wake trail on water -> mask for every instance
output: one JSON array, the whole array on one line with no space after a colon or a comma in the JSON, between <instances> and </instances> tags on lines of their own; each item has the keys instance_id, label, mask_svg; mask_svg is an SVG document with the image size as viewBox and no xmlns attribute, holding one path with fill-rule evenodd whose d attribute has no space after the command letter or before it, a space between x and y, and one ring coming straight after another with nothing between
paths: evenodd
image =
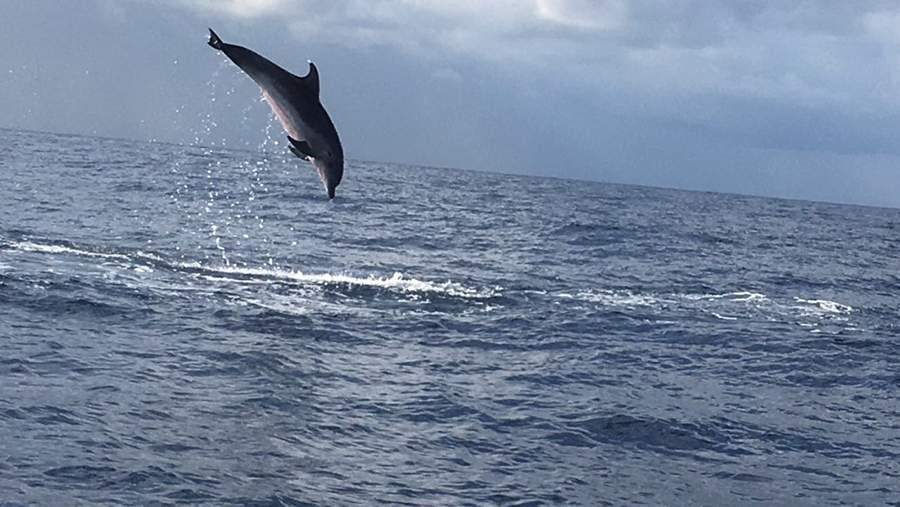
<instances>
[{"instance_id":1,"label":"wake trail on water","mask_svg":"<svg viewBox=\"0 0 900 507\"><path fill-rule=\"evenodd\" d=\"M409 294L433 295L475 300L492 298L500 294L500 288L478 288L466 286L451 280L439 281L418 279L398 272L387 275L372 274L358 275L343 273L309 273L287 267L248 267L207 265L196 261L171 261L158 253L139 251L125 253L52 242L42 243L31 241L11 241L4 244L0 242L0 248L13 251L77 257L102 260L101 265L113 263L127 270L139 273L148 273L161 270L214 283L247 285L288 284L299 286L366 288Z\"/></svg>"},{"instance_id":2,"label":"wake trail on water","mask_svg":"<svg viewBox=\"0 0 900 507\"><path fill-rule=\"evenodd\" d=\"M504 297L506 303L513 304L527 299L501 287L473 287L456 281L421 279L399 272L389 274L311 273L290 267L211 265L196 261L172 261L159 253L138 250L127 252L77 245L67 242L23 240L0 242L0 250L99 260L98 267L118 268L118 277L128 279L131 286L172 294L191 292L209 296L219 294L231 302L292 313L307 313L315 308L335 310L348 301L332 301L320 291L333 291L335 296L370 303L386 294L395 294L395 301L417 302L445 299L465 301L490 308L497 298ZM578 308L588 304L592 310L623 311L632 316L643 316L657 322L674 322L684 318L712 319L722 322L749 321L783 323L801 326L816 334L829 326L848 324L857 309L837 301L811 296L776 297L753 291L736 291L717 293L667 293L622 289L583 289L542 292L552 303Z\"/></svg>"},{"instance_id":3,"label":"wake trail on water","mask_svg":"<svg viewBox=\"0 0 900 507\"><path fill-rule=\"evenodd\" d=\"M633 310L661 318L669 317L677 320L691 315L700 316L709 316L722 321L735 321L746 320L790 323L809 328L813 332L821 332L820 323L847 323L858 310L849 305L821 298L787 297L776 297L753 291L738 291L719 293L671 293L637 292L625 290L593 289L570 292L557 292L555 298L579 304L590 304L601 308Z\"/></svg>"}]
</instances>

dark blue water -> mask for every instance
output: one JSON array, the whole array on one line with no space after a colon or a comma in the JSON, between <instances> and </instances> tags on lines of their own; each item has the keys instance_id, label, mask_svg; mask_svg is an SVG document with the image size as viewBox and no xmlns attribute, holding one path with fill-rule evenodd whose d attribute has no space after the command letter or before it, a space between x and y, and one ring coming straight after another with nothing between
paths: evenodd
<instances>
[{"instance_id":1,"label":"dark blue water","mask_svg":"<svg viewBox=\"0 0 900 507\"><path fill-rule=\"evenodd\" d=\"M900 211L351 161L336 201L329 204L312 169L281 153L232 151L0 130L0 500L14 504L403 505L777 505L900 504Z\"/></svg>"}]
</instances>

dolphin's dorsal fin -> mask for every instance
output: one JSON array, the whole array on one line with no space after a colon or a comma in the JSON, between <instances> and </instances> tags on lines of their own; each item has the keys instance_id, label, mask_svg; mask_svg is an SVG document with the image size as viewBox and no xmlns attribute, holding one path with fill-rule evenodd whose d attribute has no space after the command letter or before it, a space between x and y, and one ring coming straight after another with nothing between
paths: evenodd
<instances>
[{"instance_id":1,"label":"dolphin's dorsal fin","mask_svg":"<svg viewBox=\"0 0 900 507\"><path fill-rule=\"evenodd\" d=\"M315 65L312 61L308 61L309 66L309 70L307 75L299 78L308 89L313 93L317 99L319 95L319 74L317 69Z\"/></svg>"},{"instance_id":2,"label":"dolphin's dorsal fin","mask_svg":"<svg viewBox=\"0 0 900 507\"><path fill-rule=\"evenodd\" d=\"M306 159L310 158L314 158L311 148L308 143L304 141L300 141L288 136L288 139L290 143L289 147L292 153L294 153L297 157Z\"/></svg>"}]
</instances>

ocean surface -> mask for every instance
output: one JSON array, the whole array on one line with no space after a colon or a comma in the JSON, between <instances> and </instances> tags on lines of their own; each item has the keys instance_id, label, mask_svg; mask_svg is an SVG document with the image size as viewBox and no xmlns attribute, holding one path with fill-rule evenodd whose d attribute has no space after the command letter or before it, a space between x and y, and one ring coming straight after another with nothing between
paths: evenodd
<instances>
[{"instance_id":1,"label":"ocean surface","mask_svg":"<svg viewBox=\"0 0 900 507\"><path fill-rule=\"evenodd\" d=\"M332 203L311 168L280 149L236 151L0 129L0 504L7 505L638 505L900 505L900 210L872 208L352 161Z\"/></svg>"}]
</instances>

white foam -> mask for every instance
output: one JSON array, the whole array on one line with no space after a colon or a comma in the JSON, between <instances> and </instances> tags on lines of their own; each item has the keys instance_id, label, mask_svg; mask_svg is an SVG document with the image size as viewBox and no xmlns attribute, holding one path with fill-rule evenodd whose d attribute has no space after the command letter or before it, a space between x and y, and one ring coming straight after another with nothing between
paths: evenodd
<instances>
[{"instance_id":1,"label":"white foam","mask_svg":"<svg viewBox=\"0 0 900 507\"><path fill-rule=\"evenodd\" d=\"M201 270L203 278L212 281L224 281L239 282L243 284L265 284L274 279L302 284L325 285L343 285L373 287L394 290L406 293L433 293L468 298L490 298L499 294L500 287L481 289L470 288L449 280L445 282L426 281L407 277L398 271L388 277L381 277L373 275L362 277L345 274L313 274L292 270L273 268L259 268L226 266L212 267L195 262L173 263L175 269ZM166 262L161 256L141 251L136 252L133 257L124 254L102 253L60 245L41 244L28 241L22 241L9 244L15 249L20 251L55 254L68 254L95 258L120 260L133 262L137 258L161 262ZM134 271L141 273L149 273L154 270L148 266L131 266ZM247 278L237 280L226 277L230 275L240 275Z\"/></svg>"},{"instance_id":2,"label":"white foam","mask_svg":"<svg viewBox=\"0 0 900 507\"><path fill-rule=\"evenodd\" d=\"M737 302L764 302L770 299L765 295L760 293L745 291L739 291L737 292L733 292L721 294L702 294L698 295L686 294L682 295L685 299L698 300L727 300Z\"/></svg>"},{"instance_id":3,"label":"white foam","mask_svg":"<svg viewBox=\"0 0 900 507\"><path fill-rule=\"evenodd\" d=\"M559 298L594 303L605 306L630 308L639 307L649 307L658 312L679 311L700 312L725 321L734 321L744 319L764 319L770 321L792 322L805 327L815 327L816 323L826 318L839 321L848 321L847 315L854 311L851 306L824 299L807 299L796 297L791 301L773 299L762 293L750 291L739 291L716 294L696 294L674 293L669 294L637 293L626 290L609 290L596 289L576 292L561 292L554 294Z\"/></svg>"},{"instance_id":4,"label":"white foam","mask_svg":"<svg viewBox=\"0 0 900 507\"><path fill-rule=\"evenodd\" d=\"M846 314L850 313L854 310L851 306L824 299L813 299L809 300L796 297L794 299L796 302L811 306L825 313L838 314Z\"/></svg>"},{"instance_id":5,"label":"white foam","mask_svg":"<svg viewBox=\"0 0 900 507\"><path fill-rule=\"evenodd\" d=\"M649 295L636 294L630 291L596 290L591 291L582 291L575 294L565 293L559 293L558 297L573 299L610 306L626 306L630 307L641 306L651 306L659 302L656 297Z\"/></svg>"},{"instance_id":6,"label":"white foam","mask_svg":"<svg viewBox=\"0 0 900 507\"><path fill-rule=\"evenodd\" d=\"M18 250L23 251L41 253L70 254L82 256L102 258L126 260L131 260L128 256L120 254L104 253L100 253L77 249L60 245L46 245L26 241L22 242L14 242L10 245Z\"/></svg>"},{"instance_id":7,"label":"white foam","mask_svg":"<svg viewBox=\"0 0 900 507\"><path fill-rule=\"evenodd\" d=\"M275 268L258 268L223 266L217 267L210 267L202 266L196 263L186 263L179 266L194 269L201 269L206 272L222 275L230 274L251 277L251 280L229 280L253 283L266 283L273 278L279 280L304 284L327 285L341 285L375 287L408 292L438 293L467 298L489 298L497 295L498 289L473 289L451 281L441 282L425 281L406 277L401 273L397 272L389 277L379 277L372 275L361 277L344 274L332 274L328 273L314 274ZM264 278L264 280L252 279L252 277Z\"/></svg>"},{"instance_id":8,"label":"white foam","mask_svg":"<svg viewBox=\"0 0 900 507\"><path fill-rule=\"evenodd\" d=\"M154 254L141 251L137 251L134 255L141 258L152 260L158 262L166 262L163 258L159 256Z\"/></svg>"}]
</instances>

